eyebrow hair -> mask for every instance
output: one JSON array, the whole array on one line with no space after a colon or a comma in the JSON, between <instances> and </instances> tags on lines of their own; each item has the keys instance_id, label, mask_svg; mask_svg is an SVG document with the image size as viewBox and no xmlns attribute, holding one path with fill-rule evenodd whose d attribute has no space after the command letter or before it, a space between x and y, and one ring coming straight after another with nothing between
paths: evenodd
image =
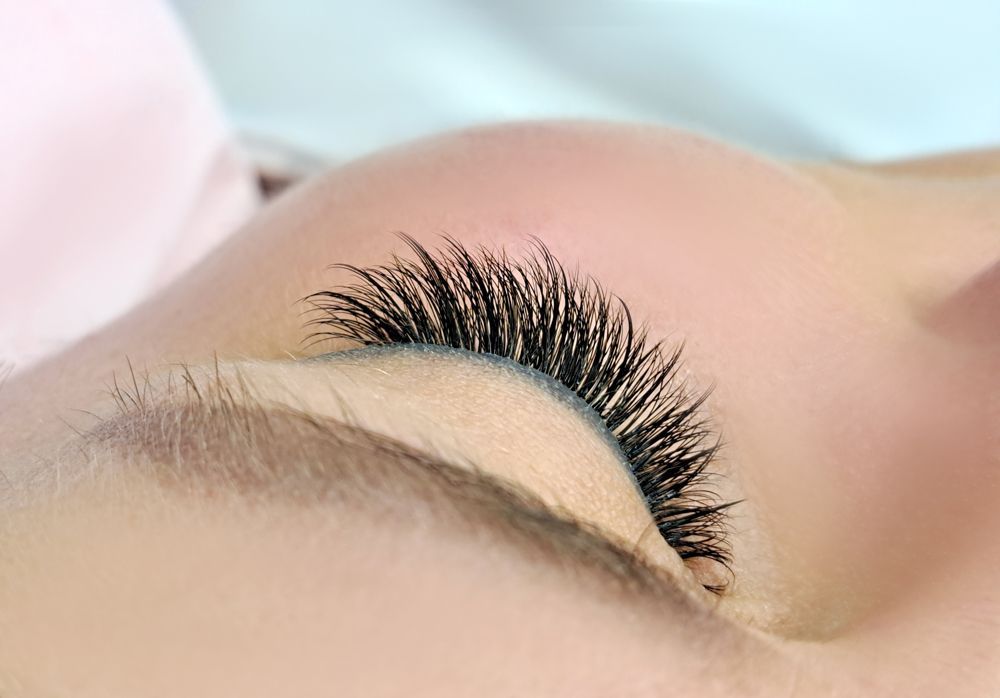
<instances>
[{"instance_id":1,"label":"eyebrow hair","mask_svg":"<svg viewBox=\"0 0 1000 698\"><path fill-rule=\"evenodd\" d=\"M214 374L182 367L180 373L171 373L164 389L151 387L150 380L114 387L112 392L120 411L81 436L84 448L97 461L102 453L115 456L92 468L91 476L138 475L169 491L204 500L226 494L261 502L290 502L303 507L319 506L406 524L444 524L435 528L497 544L510 549L527 562L545 565L596 591L637 602L669 607L670 613L728 627L706 607L691 600L669 577L587 524L551 508L529 490L493 476L469 463L463 466L346 420L318 415L291 405L260 401L240 368L226 376L216 363ZM181 375L183 391L176 389L173 376Z\"/></svg>"}]
</instances>

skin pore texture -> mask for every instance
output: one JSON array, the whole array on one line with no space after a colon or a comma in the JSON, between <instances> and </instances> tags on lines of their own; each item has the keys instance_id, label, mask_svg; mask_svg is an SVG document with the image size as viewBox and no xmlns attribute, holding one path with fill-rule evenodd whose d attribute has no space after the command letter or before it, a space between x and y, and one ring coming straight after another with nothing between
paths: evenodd
<instances>
[{"instance_id":1,"label":"skin pore texture","mask_svg":"<svg viewBox=\"0 0 1000 698\"><path fill-rule=\"evenodd\" d=\"M697 136L660 127L590 123L546 123L477 128L397 147L330 171L289 191L190 273L112 325L0 387L0 466L5 484L0 533L0 696L337 695L746 695L996 695L1000 683L1000 152L959 154L903 164L777 163ZM467 246L527 253L534 235L568 268L582 271L622 298L653 339L684 344L682 376L695 390L712 390L701 410L723 438L710 485L726 501L732 574L721 596L701 589L720 570L684 564L658 535L616 447L585 407L529 371L463 352L410 349L351 352L335 341L307 348L300 298L351 281L336 261L369 267L406 251L395 230L434 250L444 232ZM257 471L230 471L236 483L168 485L162 469L211 472L212 459L267 463L268 492L280 479L282 452L306 448L303 426L225 444L224 434L185 428L192 386L219 395L216 412L240 415L242 407L296 411L300 423L342 421L508 484L534 499L483 525L465 523L489 497L478 495L452 518L439 513L444 495L409 494L384 512L359 504L237 493L241 479L257 483ZM562 530L545 554L491 532L504 522L539 519L539 541ZM531 512L537 505L579 524L579 531ZM645 570L654 581L638 589L620 581ZM125 413L105 389L125 385ZM574 549L602 561L573 566Z\"/></svg>"}]
</instances>

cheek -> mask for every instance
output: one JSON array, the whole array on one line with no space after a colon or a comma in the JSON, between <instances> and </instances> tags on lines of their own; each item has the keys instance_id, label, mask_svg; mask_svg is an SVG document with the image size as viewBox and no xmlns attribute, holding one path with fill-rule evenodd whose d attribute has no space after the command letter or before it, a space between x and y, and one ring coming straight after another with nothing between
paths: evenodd
<instances>
[{"instance_id":1,"label":"cheek","mask_svg":"<svg viewBox=\"0 0 1000 698\"><path fill-rule=\"evenodd\" d=\"M574 259L626 299L638 321L649 320L651 338L685 343L685 365L699 390L714 387L707 408L722 429L727 444L720 467L730 471L739 485L731 498L748 498L742 509L755 521L739 523L745 530L733 536L734 556L746 569L745 580L814 578L817 606L857 567L845 555L856 535L859 507L849 493L844 466L856 462L837 441L837 430L851 429L860 412L849 405L853 394L869 383L866 357L875 356L903 329L864 259L839 212L830 202L800 187L793 179L778 175L724 179L713 189L703 182L700 190L687 180L685 195L667 205L641 207L634 201L609 201L600 222L578 220L555 232L551 245L558 256ZM864 420L864 428L878 431L874 405ZM621 234L611 237L598 231L613 222L620 225ZM760 528L766 535L748 540Z\"/></svg>"},{"instance_id":2,"label":"cheek","mask_svg":"<svg viewBox=\"0 0 1000 698\"><path fill-rule=\"evenodd\" d=\"M772 293L762 292L766 284L741 279L741 298L733 297L729 312L719 300L727 291L704 295L715 315L701 321L701 328L718 332L710 343L694 329L689 365L700 375L717 375L718 384L710 403L723 422L731 460L755 518L766 532L783 576L814 584L818 604L844 598L861 607L917 592L916 584L935 584L959 560L984 543L976 531L956 530L955 521L986 520L986 530L996 530L994 469L990 468L988 373L956 359L950 347L940 347L879 289L879 279L869 282L854 273L813 274L807 265L795 266L796 254L808 254L814 239L804 239L783 259L772 255ZM752 550L741 557L756 562L760 551ZM935 565L929 570L928 553L933 551ZM814 249L824 250L822 238Z\"/></svg>"},{"instance_id":3,"label":"cheek","mask_svg":"<svg viewBox=\"0 0 1000 698\"><path fill-rule=\"evenodd\" d=\"M721 424L727 445L725 455L754 519L766 532L766 542L749 543L735 535L736 557L747 561L751 574L809 580L817 603L829 606L831 596L877 595L890 591L906 568L920 563L927 549L924 537L909 525L909 514L926 500L927 492L955 490L941 468L963 419L957 412L945 418L937 403L954 392L945 379L928 382L928 357L916 355L912 321L894 299L892 280L844 214L829 198L786 173L761 170L750 176L723 175L710 186L712 168L706 164L696 177L689 168L657 206L639 206L635 200L603 200L601 215L556 225L551 244L557 255L574 259L626 299L638 319L650 319L652 337L686 342L685 363L702 388L715 386L708 407ZM651 194L646 176L629 182L628 191ZM622 232L612 237L600 231L614 222Z\"/></svg>"},{"instance_id":4,"label":"cheek","mask_svg":"<svg viewBox=\"0 0 1000 698\"><path fill-rule=\"evenodd\" d=\"M996 488L995 465L990 464L987 381L972 368L915 336L886 345L857 360L855 373L829 393L824 405L830 424L817 441L835 478L834 496L842 500L836 504L844 521L857 522L850 530L860 535L853 541L841 540L870 579L895 593L901 578L935 584L936 576L928 564L928 551L932 551L937 571L948 567L954 559L985 552L979 530L996 530L995 497Z\"/></svg>"}]
</instances>

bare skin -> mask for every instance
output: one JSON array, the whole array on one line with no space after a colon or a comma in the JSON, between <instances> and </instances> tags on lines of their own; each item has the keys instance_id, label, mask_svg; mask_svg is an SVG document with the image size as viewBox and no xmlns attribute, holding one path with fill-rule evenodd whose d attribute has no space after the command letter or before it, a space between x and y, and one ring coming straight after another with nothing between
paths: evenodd
<instances>
[{"instance_id":1,"label":"bare skin","mask_svg":"<svg viewBox=\"0 0 1000 698\"><path fill-rule=\"evenodd\" d=\"M159 376L173 363L242 368L268 399L281 402L284 388L309 410L332 415L338 409L317 386L329 382L348 392L364 419L410 443L439 440L622 541L638 542L643 555L748 638L746 666L766 666L756 685L763 695L865 691L873 695L990 695L1000 691L1000 441L1000 152L992 151L873 166L838 163L778 163L684 133L661 128L597 124L525 124L449 134L393 149L324 174L290 191L191 273L124 318L0 389L0 467L16 492L29 491L29 474L48 470L87 421L76 409L102 414L112 408L101 387L129 375L128 364ZM392 231L400 230L433 249L440 233L518 254L537 235L563 263L592 276L623 299L653 337L685 342L685 372L693 386L715 387L704 409L724 435L715 484L723 498L745 500L731 511L732 584L720 599L699 590L697 570L686 569L665 543L642 539L646 513L612 454L557 406L510 379L456 364L434 368L423 359L400 359L381 383L372 368L307 368L293 359L339 348L304 349L298 298L348 280L328 263L378 264L403 247ZM39 648L56 636L69 643L86 623L59 624L45 598L74 598L79 607L99 608L110 627L121 627L139 605L156 615L160 597L137 598L153 577L187 610L204 605L227 571L191 567L183 585L157 571L191 564L191 521L212 520L202 546L214 556L239 546L247 606L272 609L278 618L299 617L266 563L300 521L294 513L256 546L241 534L242 511L218 513L168 502L169 515L158 519L151 504L138 519L164 541L148 561L118 570L106 587L88 587L63 554L70 548L110 559L127 558L136 543L90 507L84 491L77 506L57 510L38 503L11 515L0 558L0 603L24 612L0 614L3 638L43 619L53 632L0 657L14 696L58 695L87 671L59 675ZM732 686L707 687L666 635L653 643L599 604L565 593L555 605L545 600L549 585L510 573L498 594L514 608L546 603L554 618L574 617L574 635L629 648L605 677L647 675L659 661L681 686L724 695ZM253 660L247 686L302 685L302 693L333 680L292 659L272 665ZM453 574L450 588L419 602L425 614L407 621L441 638L462 625L433 602L463 594L478 582ZM124 661L101 676L122 695L142 696L139 670ZM206 676L201 694L227 695L224 681L202 665L204 649L170 656ZM126 635L140 668L160 641L140 624ZM32 600L19 595L48 562L67 568ZM150 683L148 696L197 691L168 672ZM304 633L297 657L345 642L344 638ZM490 395L489 405L469 397L431 404L449 385ZM555 676L568 671L554 639L538 650ZM589 463L586 476L558 482L560 457ZM496 456L498 447L544 422L544 436ZM302 601L336 616L337 602L313 587ZM507 630L527 635L547 622L523 612ZM469 436L462 414L482 415L493 405L489 426ZM392 584L358 562L359 576L391 597ZM526 657L511 656L508 671L530 675ZM499 599L469 595L469 608L487 609ZM282 570L300 570L308 561L288 552ZM240 657L231 638L218 641L229 660ZM178 637L197 636L194 622L177 626ZM433 630L435 613L456 623ZM365 685L353 675L341 695ZM129 497L113 514L129 516ZM320 563L342 575L335 558ZM246 651L274 655L262 644ZM351 673L346 659L335 676Z\"/></svg>"}]
</instances>

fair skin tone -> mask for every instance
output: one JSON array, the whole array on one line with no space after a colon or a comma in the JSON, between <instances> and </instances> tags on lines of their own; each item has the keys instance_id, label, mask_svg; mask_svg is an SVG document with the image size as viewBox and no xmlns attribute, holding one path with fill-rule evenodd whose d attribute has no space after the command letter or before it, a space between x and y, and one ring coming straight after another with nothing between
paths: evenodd
<instances>
[{"instance_id":1,"label":"fair skin tone","mask_svg":"<svg viewBox=\"0 0 1000 698\"><path fill-rule=\"evenodd\" d=\"M0 389L0 469L18 494L40 486L28 476L80 467L67 450L90 417L114 412L103 386L131 375L125 357L155 385L180 362L247 378L260 400L332 418L350 418L416 448L428 447L514 483L640 555L692 600L723 620L696 631L717 637L741 659L722 669L682 623L600 597L523 564L495 564L463 540L347 520L317 553L318 513L270 504L264 511L185 500L130 479L107 491L81 486L54 503L12 507L0 534L0 636L22 638L15 649L0 647L0 687L15 695L252 695L387 692L474 695L530 690L540 695L609 695L601 686L685 686L702 694L783 694L986 695L1000 690L1000 507L1000 338L995 318L1000 299L1000 152L964 154L888 166L773 162L708 140L662 128L598 124L533 124L477 129L395 148L319 176L283 197L196 269L126 317ZM299 298L349 280L327 263L378 264L403 247L392 232L402 230L433 250L444 231L471 248L482 243L518 255L536 235L565 266L586 272L625 301L653 338L685 343L683 372L692 386L714 389L702 409L724 436L712 483L724 500L744 500L729 512L733 579L721 597L702 590L704 570L687 566L649 529L649 515L615 452L586 419L521 375L463 357L402 354L308 363L295 359L345 347L304 350ZM450 651L465 673L449 679L426 668ZM373 558L406 570L406 586ZM389 623L397 630L376 638L369 630ZM720 672L734 679L710 685L705 677Z\"/></svg>"}]
</instances>

